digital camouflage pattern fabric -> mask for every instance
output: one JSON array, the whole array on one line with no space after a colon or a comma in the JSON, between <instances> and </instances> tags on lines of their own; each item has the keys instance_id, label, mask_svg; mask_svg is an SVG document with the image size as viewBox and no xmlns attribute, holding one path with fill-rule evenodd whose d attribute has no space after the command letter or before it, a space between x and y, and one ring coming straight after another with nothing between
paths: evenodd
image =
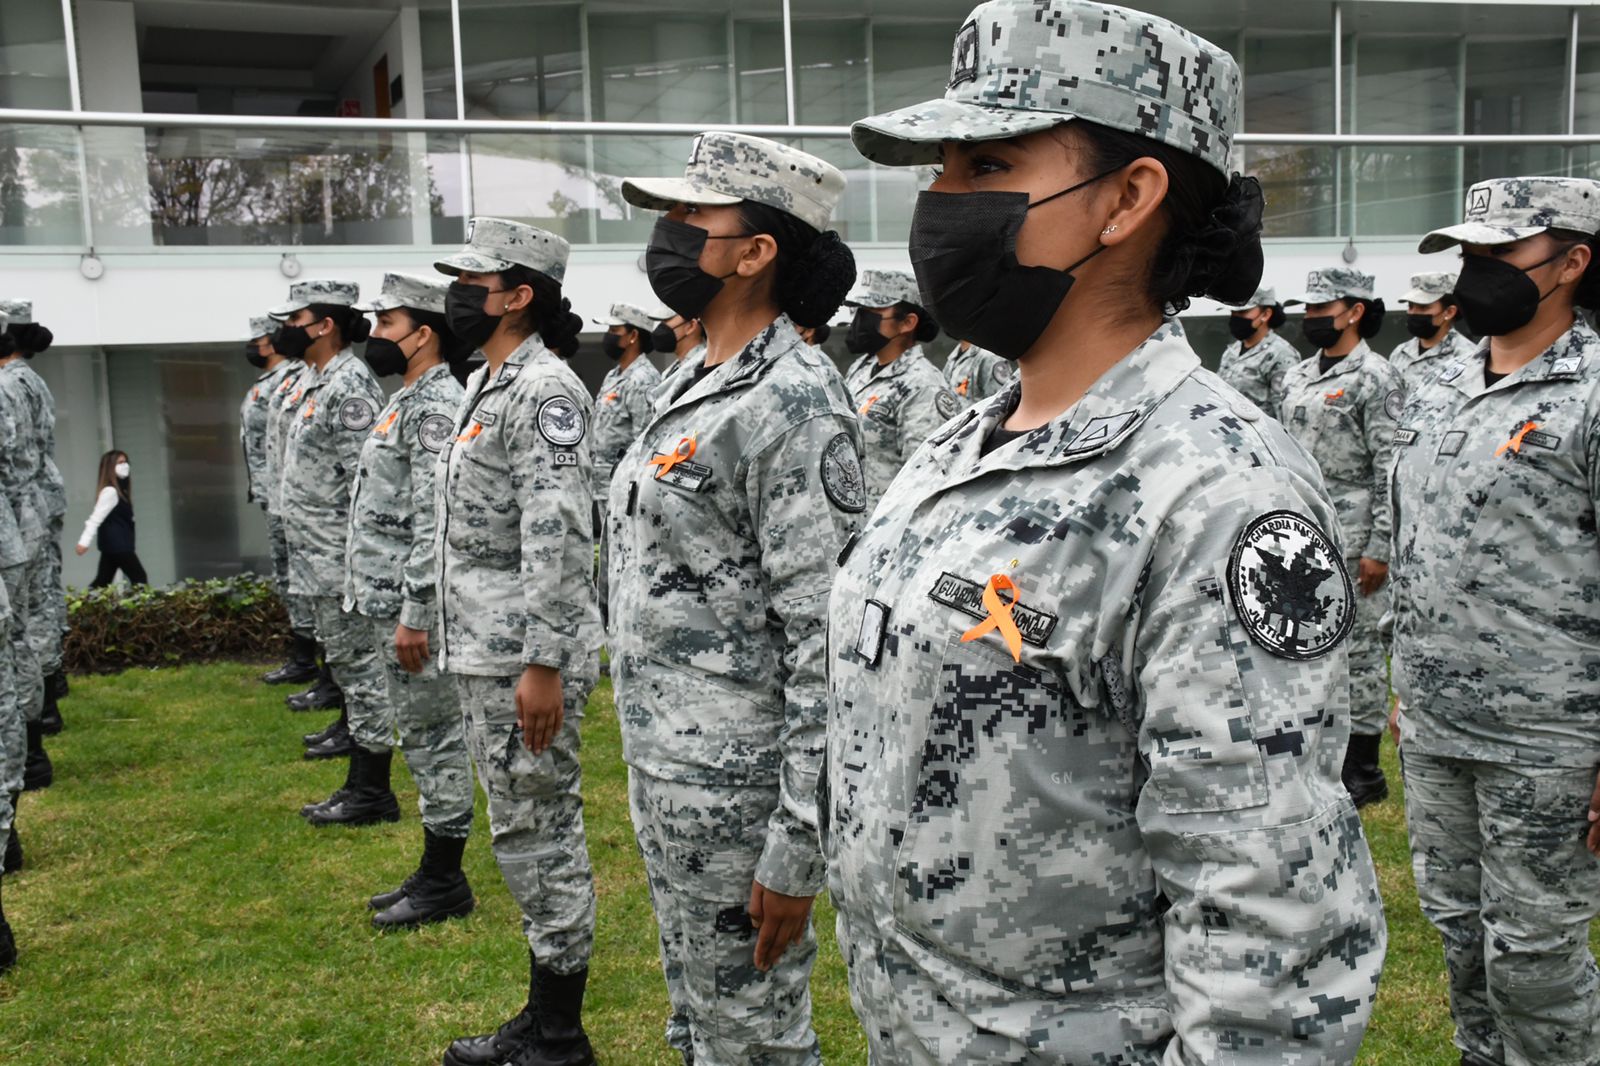
<instances>
[{"instance_id":1,"label":"digital camouflage pattern fabric","mask_svg":"<svg viewBox=\"0 0 1600 1066\"><path fill-rule=\"evenodd\" d=\"M1242 342L1234 341L1223 352L1217 373L1225 381L1251 400L1266 413L1277 416L1285 393L1285 382L1288 372L1302 361L1300 353L1278 333L1269 329L1265 338L1254 347L1246 350Z\"/></svg>"},{"instance_id":2,"label":"digital camouflage pattern fabric","mask_svg":"<svg viewBox=\"0 0 1600 1066\"><path fill-rule=\"evenodd\" d=\"M947 357L943 369L945 381L964 406L969 406L1000 392L1015 377L1015 364L978 346L969 344L963 349L959 341Z\"/></svg>"},{"instance_id":3,"label":"digital camouflage pattern fabric","mask_svg":"<svg viewBox=\"0 0 1600 1066\"><path fill-rule=\"evenodd\" d=\"M1079 118L1150 138L1198 156L1227 176L1241 97L1240 69L1229 53L1164 18L1089 0L995 0L975 7L955 38L945 97L856 122L851 131L856 148L869 160L891 166L938 165L942 141L985 141L1024 135Z\"/></svg>"},{"instance_id":4,"label":"digital camouflage pattern fabric","mask_svg":"<svg viewBox=\"0 0 1600 1066\"><path fill-rule=\"evenodd\" d=\"M926 358L920 345L915 345L885 366L879 366L876 355L862 355L851 367L845 379L861 425L868 499L866 513L870 514L906 461L936 430L961 410L961 403L937 369Z\"/></svg>"},{"instance_id":5,"label":"digital camouflage pattern fabric","mask_svg":"<svg viewBox=\"0 0 1600 1066\"><path fill-rule=\"evenodd\" d=\"M1287 306L1327 303L1346 298L1361 299L1374 299L1376 280L1375 276L1351 268L1335 267L1310 272L1307 279L1305 294L1283 302Z\"/></svg>"},{"instance_id":6,"label":"digital camouflage pattern fabric","mask_svg":"<svg viewBox=\"0 0 1600 1066\"><path fill-rule=\"evenodd\" d=\"M359 294L359 287L355 282L333 279L308 279L291 283L288 301L269 310L268 315L275 319L285 319L302 309L314 305L324 305L350 307L356 305Z\"/></svg>"},{"instance_id":7,"label":"digital camouflage pattern fabric","mask_svg":"<svg viewBox=\"0 0 1600 1066\"><path fill-rule=\"evenodd\" d=\"M533 226L499 218L477 217L470 220L466 246L459 252L437 261L434 267L444 274L455 275L463 271L478 273L497 273L518 265L534 270L559 283L564 280L571 246L565 239Z\"/></svg>"},{"instance_id":8,"label":"digital camouflage pattern fabric","mask_svg":"<svg viewBox=\"0 0 1600 1066\"><path fill-rule=\"evenodd\" d=\"M1407 389L1412 390L1420 387L1434 374L1453 360L1471 352L1475 346L1463 335L1452 328L1434 348L1423 350L1419 338L1411 338L1396 347L1388 357L1390 365L1400 374Z\"/></svg>"},{"instance_id":9,"label":"digital camouflage pattern fabric","mask_svg":"<svg viewBox=\"0 0 1600 1066\"><path fill-rule=\"evenodd\" d=\"M662 376L646 356L640 355L626 368L612 367L602 380L594 402L594 497L603 514L613 470L636 438L649 422L654 413L657 394L662 384Z\"/></svg>"},{"instance_id":10,"label":"digital camouflage pattern fabric","mask_svg":"<svg viewBox=\"0 0 1600 1066\"><path fill-rule=\"evenodd\" d=\"M1410 288L1399 298L1402 303L1430 304L1453 293L1458 277L1457 273L1445 272L1425 272L1410 276Z\"/></svg>"},{"instance_id":11,"label":"digital camouflage pattern fabric","mask_svg":"<svg viewBox=\"0 0 1600 1066\"><path fill-rule=\"evenodd\" d=\"M1339 780L1347 733L1344 645L1354 599L1337 540L1338 521L1313 460L1278 425L1204 369L1166 323L1057 420L983 453L985 439L1017 406L1017 386L958 417L914 456L844 560L829 603L829 728L821 829L853 1003L880 1066L1025 1062L1337 1064L1354 1062L1375 997L1387 940L1377 883L1358 817Z\"/></svg>"},{"instance_id":12,"label":"digital camouflage pattern fabric","mask_svg":"<svg viewBox=\"0 0 1600 1066\"><path fill-rule=\"evenodd\" d=\"M465 838L470 834L474 809L473 772L465 734L465 725L454 680L439 671L436 657L430 658L417 675L401 667L394 644L396 622L393 618L367 619L372 629L372 642L379 650L387 686L387 695L401 752L418 790L418 810L424 827L442 837Z\"/></svg>"},{"instance_id":13,"label":"digital camouflage pattern fabric","mask_svg":"<svg viewBox=\"0 0 1600 1066\"><path fill-rule=\"evenodd\" d=\"M1338 511L1350 571L1355 574L1360 557L1388 563L1391 518L1386 480L1393 453L1396 420L1404 402L1404 384L1397 371L1363 341L1324 374L1315 355L1288 371L1278 419L1315 458ZM1380 622L1390 606L1387 585L1370 596L1357 596L1357 621L1349 644L1352 732L1368 735L1381 733L1388 718L1390 689L1386 664L1387 642L1380 632Z\"/></svg>"},{"instance_id":14,"label":"digital camouflage pattern fabric","mask_svg":"<svg viewBox=\"0 0 1600 1066\"><path fill-rule=\"evenodd\" d=\"M300 365L287 360L258 377L241 402L240 413L240 441L246 465L248 501L267 508L271 472L276 468L269 451L268 429L272 405L285 378L294 372Z\"/></svg>"},{"instance_id":15,"label":"digital camouflage pattern fabric","mask_svg":"<svg viewBox=\"0 0 1600 1066\"><path fill-rule=\"evenodd\" d=\"M904 303L921 306L921 296L915 279L909 272L867 269L860 271L856 284L845 300L846 306L885 309Z\"/></svg>"},{"instance_id":16,"label":"digital camouflage pattern fabric","mask_svg":"<svg viewBox=\"0 0 1600 1066\"><path fill-rule=\"evenodd\" d=\"M1432 231L1421 240L1418 251L1428 255L1461 243L1494 245L1512 242L1555 228L1590 234L1600 231L1600 182L1579 178L1549 177L1498 178L1474 184L1466 193L1464 222Z\"/></svg>"},{"instance_id":17,"label":"digital camouflage pattern fabric","mask_svg":"<svg viewBox=\"0 0 1600 1066\"><path fill-rule=\"evenodd\" d=\"M677 203L709 205L730 205L747 200L783 210L820 231L826 230L834 209L843 194L846 179L835 166L817 157L778 142L739 133L713 131L695 137L683 178L630 177L622 182L622 195L629 204L663 212Z\"/></svg>"}]
</instances>

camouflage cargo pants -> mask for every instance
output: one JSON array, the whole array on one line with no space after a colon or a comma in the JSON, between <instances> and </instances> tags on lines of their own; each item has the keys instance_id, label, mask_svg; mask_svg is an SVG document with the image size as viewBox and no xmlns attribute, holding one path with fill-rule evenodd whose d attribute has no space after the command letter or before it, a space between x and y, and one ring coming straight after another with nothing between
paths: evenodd
<instances>
[{"instance_id":1,"label":"camouflage cargo pants","mask_svg":"<svg viewBox=\"0 0 1600 1066\"><path fill-rule=\"evenodd\" d=\"M1388 641L1380 631L1380 621L1389 610L1390 595L1387 583L1370 597L1357 596L1356 618L1348 642L1349 654L1351 734L1380 735L1386 727L1390 705L1389 675L1387 661ZM1353 582L1358 572L1358 560L1347 560Z\"/></svg>"},{"instance_id":2,"label":"camouflage cargo pants","mask_svg":"<svg viewBox=\"0 0 1600 1066\"><path fill-rule=\"evenodd\" d=\"M61 539L63 532L64 516L58 515L49 520L44 548L42 565L37 570L33 601L30 605L34 615L28 622L29 640L43 676L48 676L61 669L63 636L67 628L67 615L64 591Z\"/></svg>"},{"instance_id":3,"label":"camouflage cargo pants","mask_svg":"<svg viewBox=\"0 0 1600 1066\"><path fill-rule=\"evenodd\" d=\"M487 797L492 850L510 892L523 914L524 933L539 964L566 975L587 967L592 952L595 917L595 890L582 816L579 728L587 696L595 681L592 674L584 679L563 673L565 721L553 744L537 757L523 745L513 699L518 677L454 676L473 764Z\"/></svg>"},{"instance_id":4,"label":"camouflage cargo pants","mask_svg":"<svg viewBox=\"0 0 1600 1066\"><path fill-rule=\"evenodd\" d=\"M17 703L14 683L13 648L8 640L0 642L0 836L9 833L15 814L10 797L12 792L20 791L22 786L21 775L26 743L22 713ZM0 625L9 628L11 613L5 583L0 583ZM15 780L10 777L13 764L16 770Z\"/></svg>"},{"instance_id":5,"label":"camouflage cargo pants","mask_svg":"<svg viewBox=\"0 0 1600 1066\"><path fill-rule=\"evenodd\" d=\"M387 681L370 622L355 612L342 610L340 597L309 597L313 607L318 639L322 641L329 669L344 695L349 728L355 743L372 753L391 750L394 729L394 713L389 701Z\"/></svg>"},{"instance_id":6,"label":"camouflage cargo pants","mask_svg":"<svg viewBox=\"0 0 1600 1066\"><path fill-rule=\"evenodd\" d=\"M11 607L11 615L8 628L13 655L15 698L24 722L40 720L43 710L43 674L31 635L30 625L33 615L33 598L40 586L41 555L28 563L0 571Z\"/></svg>"},{"instance_id":7,"label":"camouflage cargo pants","mask_svg":"<svg viewBox=\"0 0 1600 1066\"><path fill-rule=\"evenodd\" d=\"M307 597L290 593L288 576L289 564L289 550L284 524L279 517L267 511L267 517L274 583L285 604L293 631L309 635L314 634L316 627L315 617Z\"/></svg>"},{"instance_id":8,"label":"camouflage cargo pants","mask_svg":"<svg viewBox=\"0 0 1600 1066\"><path fill-rule=\"evenodd\" d=\"M395 619L367 618L382 659L387 685L388 702L393 711L399 746L419 792L419 812L424 826L438 836L460 838L468 836L473 818L473 777L455 685L437 669L436 660L430 659L418 675L403 670L394 649Z\"/></svg>"},{"instance_id":9,"label":"camouflage cargo pants","mask_svg":"<svg viewBox=\"0 0 1600 1066\"><path fill-rule=\"evenodd\" d=\"M808 1066L822 1062L812 1021L809 981L816 955L815 933L809 921L803 940L789 947L775 967L763 974L754 965L755 932L748 911L752 883L765 842L768 821L779 800L776 787L712 787L665 781L630 770L630 809L659 927L660 949L672 1012L667 1025L666 1041L700 1066Z\"/></svg>"},{"instance_id":10,"label":"camouflage cargo pants","mask_svg":"<svg viewBox=\"0 0 1600 1066\"><path fill-rule=\"evenodd\" d=\"M1442 935L1458 1047L1488 1061L1516 1066L1600 1063L1600 976L1588 945L1589 925L1600 909L1600 860L1586 850L1583 840L1588 802L1595 785L1595 769L1519 766L1433 756L1408 747L1401 749L1407 820L1415 879L1423 912Z\"/></svg>"}]
</instances>

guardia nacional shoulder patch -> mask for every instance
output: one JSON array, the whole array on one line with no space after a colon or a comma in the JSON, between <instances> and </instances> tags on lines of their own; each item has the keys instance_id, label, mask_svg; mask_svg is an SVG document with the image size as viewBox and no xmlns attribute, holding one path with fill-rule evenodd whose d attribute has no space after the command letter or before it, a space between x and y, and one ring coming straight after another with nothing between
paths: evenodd
<instances>
[{"instance_id":1,"label":"guardia nacional shoulder patch","mask_svg":"<svg viewBox=\"0 0 1600 1066\"><path fill-rule=\"evenodd\" d=\"M1385 410L1391 419L1399 420L1403 412L1405 396L1403 390L1395 389L1388 393L1385 400Z\"/></svg>"},{"instance_id":2,"label":"guardia nacional shoulder patch","mask_svg":"<svg viewBox=\"0 0 1600 1066\"><path fill-rule=\"evenodd\" d=\"M572 400L564 396L555 396L543 402L538 410L537 423L541 435L552 444L562 448L570 448L582 440L586 430L586 423L582 412Z\"/></svg>"},{"instance_id":3,"label":"guardia nacional shoulder patch","mask_svg":"<svg viewBox=\"0 0 1600 1066\"><path fill-rule=\"evenodd\" d=\"M848 434L841 432L832 438L822 452L820 472L823 488L830 500L843 511L854 513L864 512L867 499L864 475L858 454Z\"/></svg>"},{"instance_id":4,"label":"guardia nacional shoulder patch","mask_svg":"<svg viewBox=\"0 0 1600 1066\"><path fill-rule=\"evenodd\" d=\"M942 389L936 393L935 407L940 417L946 419L953 417L960 409L960 405L952 392Z\"/></svg>"},{"instance_id":5,"label":"guardia nacional shoulder patch","mask_svg":"<svg viewBox=\"0 0 1600 1066\"><path fill-rule=\"evenodd\" d=\"M1353 585L1338 549L1319 527L1301 514L1280 510L1258 516L1243 529L1231 554L1226 576L1235 611L1249 638L1277 657L1306 661L1323 656L1343 642L1354 626L1356 601Z\"/></svg>"},{"instance_id":6,"label":"guardia nacional shoulder patch","mask_svg":"<svg viewBox=\"0 0 1600 1066\"><path fill-rule=\"evenodd\" d=\"M376 411L373 405L362 397L352 397L345 400L339 408L340 423L347 429L353 431L365 430L371 427L375 419Z\"/></svg>"},{"instance_id":7,"label":"guardia nacional shoulder patch","mask_svg":"<svg viewBox=\"0 0 1600 1066\"><path fill-rule=\"evenodd\" d=\"M454 428L451 419L445 415L436 413L427 416L420 423L417 433L418 443L429 452L438 453L453 433Z\"/></svg>"}]
</instances>

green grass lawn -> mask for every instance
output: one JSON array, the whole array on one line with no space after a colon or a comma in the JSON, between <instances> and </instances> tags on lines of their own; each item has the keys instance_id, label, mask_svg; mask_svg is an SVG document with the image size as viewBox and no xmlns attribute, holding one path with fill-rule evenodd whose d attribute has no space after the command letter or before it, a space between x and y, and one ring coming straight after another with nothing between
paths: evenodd
<instances>
[{"instance_id":1,"label":"green grass lawn","mask_svg":"<svg viewBox=\"0 0 1600 1066\"><path fill-rule=\"evenodd\" d=\"M226 665L77 679L63 708L68 730L50 742L57 784L21 802L28 870L5 881L4 898L24 959L0 985L0 1041L10 1062L125 1064L180 1062L434 1064L452 1037L491 1028L518 1008L525 993L526 957L514 908L494 866L481 813L465 861L480 904L472 917L410 934L379 935L367 925L366 896L395 884L413 868L421 845L414 790L399 758L395 767L404 818L399 825L359 830L309 828L296 813L302 802L325 797L342 780L343 764L301 762L299 734L324 725L326 714L291 714L281 704L286 691L257 684L257 666ZM588 832L601 900L586 1022L602 1062L677 1064L660 1040L667 1007L647 893L628 818L619 737L607 684L592 699L584 730ZM1399 801L1392 799L1366 818L1388 905L1390 951L1376 1018L1360 1060L1372 1064L1454 1064L1439 945L1416 907ZM822 952L813 983L817 1027L829 1063L865 1064L865 1045L848 1002L830 911L820 906Z\"/></svg>"}]
</instances>

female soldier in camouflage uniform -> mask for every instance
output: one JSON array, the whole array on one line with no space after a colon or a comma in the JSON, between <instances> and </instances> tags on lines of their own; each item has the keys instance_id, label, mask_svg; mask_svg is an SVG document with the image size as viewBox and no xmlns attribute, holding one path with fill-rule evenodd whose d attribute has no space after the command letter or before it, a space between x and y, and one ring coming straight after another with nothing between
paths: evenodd
<instances>
[{"instance_id":1,"label":"female soldier in camouflage uniform","mask_svg":"<svg viewBox=\"0 0 1600 1066\"><path fill-rule=\"evenodd\" d=\"M943 368L945 380L964 406L970 406L999 392L1009 383L1016 369L1013 364L963 339L949 353Z\"/></svg>"},{"instance_id":2,"label":"female soldier in camouflage uniform","mask_svg":"<svg viewBox=\"0 0 1600 1066\"><path fill-rule=\"evenodd\" d=\"M1447 362L1470 352L1474 346L1454 328L1459 311L1453 295L1457 274L1444 272L1430 272L1414 275L1410 279L1412 287L1400 298L1407 306L1407 329L1412 336L1394 349L1388 357L1391 364L1401 375L1410 390L1418 387Z\"/></svg>"},{"instance_id":3,"label":"female soldier in camouflage uniform","mask_svg":"<svg viewBox=\"0 0 1600 1066\"><path fill-rule=\"evenodd\" d=\"M290 556L290 593L308 597L330 671L343 691L354 745L345 783L323 802L305 805L300 813L313 825L341 824L362 825L399 819L398 804L390 786L391 732L386 686L369 624L344 607L346 557L350 522L350 491L362 446L382 403L382 392L368 367L347 346L366 339L370 324L353 309L359 291L354 283L321 279L291 285L290 301L270 313L283 322L273 346L288 356L300 352L307 364L298 387L299 406L286 427L282 499Z\"/></svg>"},{"instance_id":4,"label":"female soldier in camouflage uniform","mask_svg":"<svg viewBox=\"0 0 1600 1066\"><path fill-rule=\"evenodd\" d=\"M959 411L962 405L936 368L926 359L921 346L937 337L938 326L921 306L915 279L901 271L866 270L845 303L857 310L846 337L846 348L858 357L844 377L862 426L869 513L907 460L940 426Z\"/></svg>"},{"instance_id":5,"label":"female soldier in camouflage uniform","mask_svg":"<svg viewBox=\"0 0 1600 1066\"><path fill-rule=\"evenodd\" d=\"M1235 339L1223 352L1217 374L1271 416L1277 416L1283 395L1285 377L1289 370L1302 361L1299 352L1275 331L1285 322L1285 315L1273 289L1263 287L1230 314L1229 328Z\"/></svg>"},{"instance_id":6,"label":"female soldier in camouflage uniform","mask_svg":"<svg viewBox=\"0 0 1600 1066\"><path fill-rule=\"evenodd\" d=\"M560 293L568 256L568 242L541 229L500 219L476 218L465 249L435 264L454 278L445 303L450 327L463 344L481 349L487 364L470 378L459 418L441 456L435 548L439 587L438 668L454 677L474 766L487 795L492 851L521 911L531 966L526 1006L493 1033L454 1040L444 1055L445 1066L583 1066L594 1061L581 1016L593 939L595 894L582 817L579 729L586 700L597 679L601 634L595 585L590 439L594 408L587 390L568 365L582 324Z\"/></svg>"},{"instance_id":7,"label":"female soldier in camouflage uniform","mask_svg":"<svg viewBox=\"0 0 1600 1066\"><path fill-rule=\"evenodd\" d=\"M371 640L387 675L387 726L398 731L399 745L418 788L424 839L422 862L398 889L372 897L373 924L379 928L410 927L470 913L475 901L460 865L473 817L472 779L461 714L452 681L442 676L430 656L429 633L437 624L435 548L435 472L441 450L453 432L463 393L445 353L464 355L447 329L444 313L445 281L386 273L378 299L357 309L378 316L364 356L377 377L403 375L403 386L389 399L364 443L351 493L351 524L345 580L345 611L355 611L371 628Z\"/></svg>"},{"instance_id":8,"label":"female soldier in camouflage uniform","mask_svg":"<svg viewBox=\"0 0 1600 1066\"><path fill-rule=\"evenodd\" d=\"M911 253L930 312L952 332L1020 363L1017 383L947 425L905 468L844 560L830 600L830 715L822 831L853 999L876 1065L1030 1063L1352 1063L1375 995L1385 941L1380 901L1360 822L1336 775L1346 736L1344 650L1354 599L1337 544L1337 518L1310 457L1273 421L1208 371L1162 315L1202 293L1226 303L1249 297L1261 275L1259 186L1226 170L1238 114L1239 70L1228 54L1164 19L1084 0L999 0L979 6L958 36L946 98L856 123L855 145L875 163L944 166L913 214Z\"/></svg>"},{"instance_id":9,"label":"female soldier in camouflage uniform","mask_svg":"<svg viewBox=\"0 0 1600 1066\"><path fill-rule=\"evenodd\" d=\"M1600 598L1600 337L1573 308L1600 309L1600 182L1569 178L1512 178L1477 183L1466 195L1466 222L1428 234L1419 247L1424 254L1462 246L1455 294L1470 328L1488 341L1440 364L1403 408L1390 484L1394 509L1394 675L1405 702L1397 721L1413 867L1423 912L1442 934L1457 1044L1464 1066L1600 1064L1600 982L1589 946L1590 925L1600 908L1600 716L1600 628L1595 607Z\"/></svg>"},{"instance_id":10,"label":"female soldier in camouflage uniform","mask_svg":"<svg viewBox=\"0 0 1600 1066\"><path fill-rule=\"evenodd\" d=\"M1315 458L1337 507L1345 539L1346 563L1357 580L1357 611L1350 642L1350 739L1341 778L1358 807L1385 799L1389 789L1379 762L1379 746L1390 703L1386 643L1378 625L1388 610L1387 571L1390 525L1386 480L1392 455L1394 427L1404 399L1402 376L1365 342L1380 329L1384 303L1374 297L1374 277L1343 266L1310 273L1305 297L1287 303L1307 305L1303 328L1307 339L1321 351L1290 370L1285 377L1278 419Z\"/></svg>"},{"instance_id":11,"label":"female soldier in camouflage uniform","mask_svg":"<svg viewBox=\"0 0 1600 1066\"><path fill-rule=\"evenodd\" d=\"M814 793L823 722L823 609L837 554L866 506L859 429L836 369L796 331L830 319L855 280L854 257L827 224L845 186L841 173L820 159L769 141L727 132L699 136L683 179L628 179L622 193L634 205L662 210L645 257L653 290L673 311L703 321L709 341L703 357L670 378L653 419L622 461L612 484L610 523L611 646L633 821L646 864L672 1010L666 1040L698 1066L819 1062L808 987L816 947L809 911L825 875L815 834Z\"/></svg>"}]
</instances>

